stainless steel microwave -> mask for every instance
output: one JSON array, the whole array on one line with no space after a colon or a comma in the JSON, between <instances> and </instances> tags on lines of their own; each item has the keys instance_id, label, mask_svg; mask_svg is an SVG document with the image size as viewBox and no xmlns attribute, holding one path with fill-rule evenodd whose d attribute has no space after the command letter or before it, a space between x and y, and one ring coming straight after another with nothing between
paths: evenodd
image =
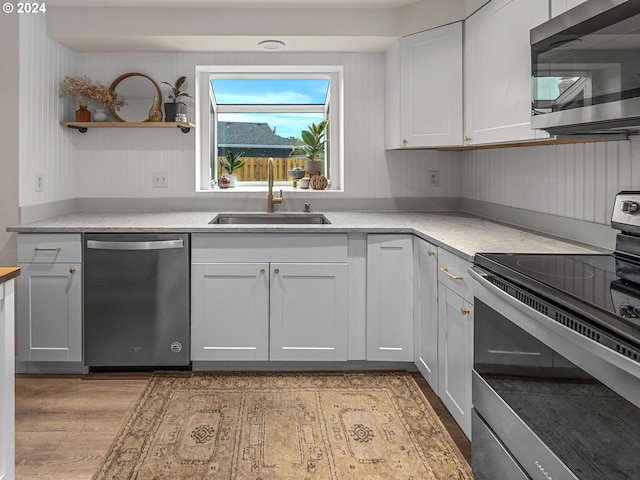
<instances>
[{"instance_id":1,"label":"stainless steel microwave","mask_svg":"<svg viewBox=\"0 0 640 480\"><path fill-rule=\"evenodd\" d=\"M532 128L545 130L553 135L607 133L618 131L640 133L640 0L590 0L546 22L530 31L532 79Z\"/></svg>"}]
</instances>

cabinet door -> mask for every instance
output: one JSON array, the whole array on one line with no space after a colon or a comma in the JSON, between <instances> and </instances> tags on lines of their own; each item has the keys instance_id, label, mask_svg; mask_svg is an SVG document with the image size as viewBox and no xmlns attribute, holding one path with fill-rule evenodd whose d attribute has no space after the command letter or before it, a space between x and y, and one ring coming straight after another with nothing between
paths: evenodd
<instances>
[{"instance_id":1,"label":"cabinet door","mask_svg":"<svg viewBox=\"0 0 640 480\"><path fill-rule=\"evenodd\" d=\"M369 235L367 251L367 360L413 362L413 260L412 237L404 235Z\"/></svg>"},{"instance_id":2,"label":"cabinet door","mask_svg":"<svg viewBox=\"0 0 640 480\"><path fill-rule=\"evenodd\" d=\"M492 0L465 21L465 139L467 144L477 144L525 140L549 137L545 132L531 129L531 75L529 30L547 20L549 16L549 5L547 0Z\"/></svg>"},{"instance_id":3,"label":"cabinet door","mask_svg":"<svg viewBox=\"0 0 640 480\"><path fill-rule=\"evenodd\" d=\"M462 141L462 23L458 22L405 37L400 40L400 94L402 147L413 147L460 145Z\"/></svg>"},{"instance_id":4,"label":"cabinet door","mask_svg":"<svg viewBox=\"0 0 640 480\"><path fill-rule=\"evenodd\" d=\"M414 315L414 362L435 393L438 394L438 321L437 294L438 284L437 266L438 248L421 239L415 239L415 259L414 263L417 267Z\"/></svg>"},{"instance_id":5,"label":"cabinet door","mask_svg":"<svg viewBox=\"0 0 640 480\"><path fill-rule=\"evenodd\" d=\"M472 305L444 285L439 284L438 305L439 317L439 395L444 404L467 436L471 439L471 408L472 404L471 385L471 376L473 365L473 314Z\"/></svg>"},{"instance_id":6,"label":"cabinet door","mask_svg":"<svg viewBox=\"0 0 640 480\"><path fill-rule=\"evenodd\" d=\"M22 269L18 281L19 297L18 344L18 359L22 361L82 361L82 312L81 308L82 274L81 264L45 263L28 263L19 265Z\"/></svg>"},{"instance_id":7,"label":"cabinet door","mask_svg":"<svg viewBox=\"0 0 640 480\"><path fill-rule=\"evenodd\" d=\"M0 283L0 480L10 480L14 478L15 462L15 440L14 435L15 431L14 368L14 321L14 280L12 279L4 283Z\"/></svg>"},{"instance_id":8,"label":"cabinet door","mask_svg":"<svg viewBox=\"0 0 640 480\"><path fill-rule=\"evenodd\" d=\"M551 16L554 17L567 11L586 1L587 0L551 0Z\"/></svg>"},{"instance_id":9,"label":"cabinet door","mask_svg":"<svg viewBox=\"0 0 640 480\"><path fill-rule=\"evenodd\" d=\"M255 361L268 360L269 316L269 288L268 263L250 263L244 264L226 263L216 264L192 264L191 280L192 295L191 356L194 361L213 361L217 360L238 361L250 360Z\"/></svg>"},{"instance_id":10,"label":"cabinet door","mask_svg":"<svg viewBox=\"0 0 640 480\"><path fill-rule=\"evenodd\" d=\"M348 317L347 264L295 263L272 263L270 267L271 283L270 304L270 360L347 361Z\"/></svg>"}]
</instances>

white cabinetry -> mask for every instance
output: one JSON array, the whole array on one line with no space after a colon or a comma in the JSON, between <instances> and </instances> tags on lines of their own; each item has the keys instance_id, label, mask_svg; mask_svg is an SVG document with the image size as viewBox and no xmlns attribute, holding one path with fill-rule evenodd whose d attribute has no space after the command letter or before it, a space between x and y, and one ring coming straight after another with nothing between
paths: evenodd
<instances>
[{"instance_id":1,"label":"white cabinetry","mask_svg":"<svg viewBox=\"0 0 640 480\"><path fill-rule=\"evenodd\" d=\"M338 234L316 235L271 234L192 234L192 361L296 360L317 361L345 361L347 357L348 331L347 236Z\"/></svg>"},{"instance_id":2,"label":"white cabinetry","mask_svg":"<svg viewBox=\"0 0 640 480\"><path fill-rule=\"evenodd\" d=\"M587 0L551 0L551 16L554 17L563 13L585 2Z\"/></svg>"},{"instance_id":3,"label":"white cabinetry","mask_svg":"<svg viewBox=\"0 0 640 480\"><path fill-rule=\"evenodd\" d=\"M462 138L462 21L400 38L399 45L394 45L387 52L386 63L386 96L387 120L385 145L387 149L461 145Z\"/></svg>"},{"instance_id":4,"label":"white cabinetry","mask_svg":"<svg viewBox=\"0 0 640 480\"><path fill-rule=\"evenodd\" d=\"M10 279L0 284L0 480L13 480L15 473L15 440L14 436L15 430L14 367L14 343L15 339L14 332L14 313L15 291L14 278Z\"/></svg>"},{"instance_id":5,"label":"white cabinetry","mask_svg":"<svg viewBox=\"0 0 640 480\"><path fill-rule=\"evenodd\" d=\"M472 405L471 384L471 376L473 365L473 300L472 283L468 273L471 263L441 249L438 254L438 317L439 321L438 330L438 369L438 393L443 402L467 436L471 439L471 409Z\"/></svg>"},{"instance_id":6,"label":"white cabinetry","mask_svg":"<svg viewBox=\"0 0 640 480\"><path fill-rule=\"evenodd\" d=\"M81 257L82 249L80 234L25 234L18 234L18 260L21 271L18 281L18 359L22 361L49 361L78 362L82 361L82 271Z\"/></svg>"},{"instance_id":7,"label":"white cabinetry","mask_svg":"<svg viewBox=\"0 0 640 480\"><path fill-rule=\"evenodd\" d=\"M368 235L367 256L367 360L382 361L413 361L413 258L412 235Z\"/></svg>"},{"instance_id":8,"label":"white cabinetry","mask_svg":"<svg viewBox=\"0 0 640 480\"><path fill-rule=\"evenodd\" d=\"M539 138L549 138L545 132L531 129L530 121L531 111L531 79L529 31L549 18L549 0L492 0L465 21L464 61L465 65L465 144L479 144L529 140Z\"/></svg>"},{"instance_id":9,"label":"white cabinetry","mask_svg":"<svg viewBox=\"0 0 640 480\"><path fill-rule=\"evenodd\" d=\"M414 241L414 263L416 267L416 274L414 300L414 361L419 370L436 394L438 393L438 318L437 295L437 258L438 251L437 247L417 237Z\"/></svg>"}]
</instances>

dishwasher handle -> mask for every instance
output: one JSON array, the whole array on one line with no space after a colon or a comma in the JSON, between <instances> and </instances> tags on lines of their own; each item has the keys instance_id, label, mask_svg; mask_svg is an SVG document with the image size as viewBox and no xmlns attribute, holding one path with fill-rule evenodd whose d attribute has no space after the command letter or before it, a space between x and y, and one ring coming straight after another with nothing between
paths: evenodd
<instances>
[{"instance_id":1,"label":"dishwasher handle","mask_svg":"<svg viewBox=\"0 0 640 480\"><path fill-rule=\"evenodd\" d=\"M148 241L105 241L87 240L87 249L110 250L152 250L175 249L185 248L183 239L176 239L174 240Z\"/></svg>"}]
</instances>

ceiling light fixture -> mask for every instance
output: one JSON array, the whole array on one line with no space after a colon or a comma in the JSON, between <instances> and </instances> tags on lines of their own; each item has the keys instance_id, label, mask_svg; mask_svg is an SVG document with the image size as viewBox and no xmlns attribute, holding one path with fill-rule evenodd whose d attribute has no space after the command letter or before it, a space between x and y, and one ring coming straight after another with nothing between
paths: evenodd
<instances>
[{"instance_id":1,"label":"ceiling light fixture","mask_svg":"<svg viewBox=\"0 0 640 480\"><path fill-rule=\"evenodd\" d=\"M283 49L285 47L285 43L281 41L277 40L264 40L259 43L258 46L265 50L270 51L275 51Z\"/></svg>"}]
</instances>

